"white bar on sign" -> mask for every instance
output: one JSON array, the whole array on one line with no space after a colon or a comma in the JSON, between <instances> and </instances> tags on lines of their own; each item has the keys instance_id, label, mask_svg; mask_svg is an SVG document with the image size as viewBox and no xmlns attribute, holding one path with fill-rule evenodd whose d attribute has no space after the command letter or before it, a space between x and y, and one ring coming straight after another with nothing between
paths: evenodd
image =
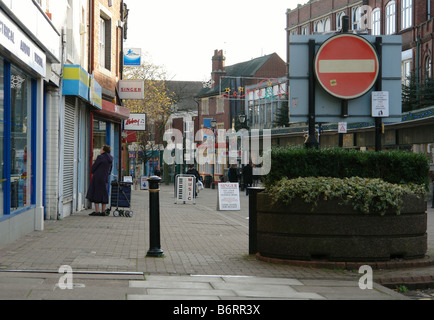
<instances>
[{"instance_id":1,"label":"white bar on sign","mask_svg":"<svg viewBox=\"0 0 434 320\"><path fill-rule=\"evenodd\" d=\"M371 73L375 72L375 60L319 60L319 73Z\"/></svg>"}]
</instances>

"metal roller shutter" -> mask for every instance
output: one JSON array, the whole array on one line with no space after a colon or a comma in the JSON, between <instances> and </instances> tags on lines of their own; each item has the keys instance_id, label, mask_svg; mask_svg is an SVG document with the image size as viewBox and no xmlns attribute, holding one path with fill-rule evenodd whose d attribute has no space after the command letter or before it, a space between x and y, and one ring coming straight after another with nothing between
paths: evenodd
<instances>
[{"instance_id":1,"label":"metal roller shutter","mask_svg":"<svg viewBox=\"0 0 434 320\"><path fill-rule=\"evenodd\" d=\"M71 97L66 97L65 106L65 113L64 136L64 159L63 182L63 203L71 202L73 198L73 188L74 170L75 130L75 118L76 120L75 111L75 98Z\"/></svg>"}]
</instances>

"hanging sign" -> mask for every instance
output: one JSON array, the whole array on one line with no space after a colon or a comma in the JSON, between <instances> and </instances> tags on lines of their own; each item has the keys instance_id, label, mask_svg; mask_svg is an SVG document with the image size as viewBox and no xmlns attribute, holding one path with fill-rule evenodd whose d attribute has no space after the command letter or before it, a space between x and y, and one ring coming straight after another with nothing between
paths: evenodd
<instances>
[{"instance_id":1,"label":"hanging sign","mask_svg":"<svg viewBox=\"0 0 434 320\"><path fill-rule=\"evenodd\" d=\"M126 120L124 120L124 130L127 131L146 131L146 114L130 114L129 118Z\"/></svg>"}]
</instances>

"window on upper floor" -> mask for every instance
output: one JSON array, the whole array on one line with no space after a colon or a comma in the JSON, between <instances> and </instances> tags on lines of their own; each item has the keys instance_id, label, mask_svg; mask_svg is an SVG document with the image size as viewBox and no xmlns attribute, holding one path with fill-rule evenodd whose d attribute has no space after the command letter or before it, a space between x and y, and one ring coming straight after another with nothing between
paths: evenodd
<instances>
[{"instance_id":1,"label":"window on upper floor","mask_svg":"<svg viewBox=\"0 0 434 320\"><path fill-rule=\"evenodd\" d=\"M307 35L309 34L309 30L308 25L304 25L306 26L301 27L301 35Z\"/></svg>"},{"instance_id":2,"label":"window on upper floor","mask_svg":"<svg viewBox=\"0 0 434 320\"><path fill-rule=\"evenodd\" d=\"M356 7L352 8L352 28L353 30L357 30L361 29L361 23L362 13L360 5L359 7Z\"/></svg>"},{"instance_id":3,"label":"window on upper floor","mask_svg":"<svg viewBox=\"0 0 434 320\"><path fill-rule=\"evenodd\" d=\"M324 21L324 32L330 32L331 30L331 25L329 17L328 19L327 17Z\"/></svg>"},{"instance_id":4,"label":"window on upper floor","mask_svg":"<svg viewBox=\"0 0 434 320\"><path fill-rule=\"evenodd\" d=\"M324 25L323 20L319 20L314 23L314 32L315 32L319 33L324 32Z\"/></svg>"},{"instance_id":5,"label":"window on upper floor","mask_svg":"<svg viewBox=\"0 0 434 320\"><path fill-rule=\"evenodd\" d=\"M342 18L345 16L345 12L343 11L336 14L336 30L338 31L342 29Z\"/></svg>"},{"instance_id":6,"label":"window on upper floor","mask_svg":"<svg viewBox=\"0 0 434 320\"><path fill-rule=\"evenodd\" d=\"M99 46L99 62L101 66L108 70L111 70L111 20L101 15L100 19L100 23Z\"/></svg>"},{"instance_id":7,"label":"window on upper floor","mask_svg":"<svg viewBox=\"0 0 434 320\"><path fill-rule=\"evenodd\" d=\"M224 99L220 97L219 96L216 100L216 105L217 103L216 109L216 113L224 113Z\"/></svg>"},{"instance_id":8,"label":"window on upper floor","mask_svg":"<svg viewBox=\"0 0 434 320\"><path fill-rule=\"evenodd\" d=\"M401 29L405 29L411 27L412 25L412 0L402 0L401 5Z\"/></svg>"},{"instance_id":9,"label":"window on upper floor","mask_svg":"<svg viewBox=\"0 0 434 320\"><path fill-rule=\"evenodd\" d=\"M209 113L209 100L208 98L204 98L203 100L202 98L202 115L208 115Z\"/></svg>"},{"instance_id":10,"label":"window on upper floor","mask_svg":"<svg viewBox=\"0 0 434 320\"><path fill-rule=\"evenodd\" d=\"M372 35L380 35L381 33L381 12L379 8L377 8L372 11Z\"/></svg>"},{"instance_id":11,"label":"window on upper floor","mask_svg":"<svg viewBox=\"0 0 434 320\"><path fill-rule=\"evenodd\" d=\"M386 21L385 26L385 34L388 35L394 34L396 31L396 8L395 1L388 1L390 2L386 5L385 12L385 17Z\"/></svg>"},{"instance_id":12,"label":"window on upper floor","mask_svg":"<svg viewBox=\"0 0 434 320\"><path fill-rule=\"evenodd\" d=\"M432 64L431 57L428 55L425 60L425 79L431 79L432 77Z\"/></svg>"}]
</instances>

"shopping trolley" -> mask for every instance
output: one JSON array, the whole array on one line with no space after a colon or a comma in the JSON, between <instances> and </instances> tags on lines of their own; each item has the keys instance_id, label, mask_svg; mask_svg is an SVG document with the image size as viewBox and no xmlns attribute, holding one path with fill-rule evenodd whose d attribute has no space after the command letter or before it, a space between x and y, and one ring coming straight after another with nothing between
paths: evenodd
<instances>
[{"instance_id":1,"label":"shopping trolley","mask_svg":"<svg viewBox=\"0 0 434 320\"><path fill-rule=\"evenodd\" d=\"M118 217L118 216L131 217L133 216L133 212L131 209L131 190L132 182L121 182L116 180L111 182L111 206L108 213L109 213L113 207L117 207L113 212L113 216ZM124 210L118 208L126 208Z\"/></svg>"}]
</instances>

